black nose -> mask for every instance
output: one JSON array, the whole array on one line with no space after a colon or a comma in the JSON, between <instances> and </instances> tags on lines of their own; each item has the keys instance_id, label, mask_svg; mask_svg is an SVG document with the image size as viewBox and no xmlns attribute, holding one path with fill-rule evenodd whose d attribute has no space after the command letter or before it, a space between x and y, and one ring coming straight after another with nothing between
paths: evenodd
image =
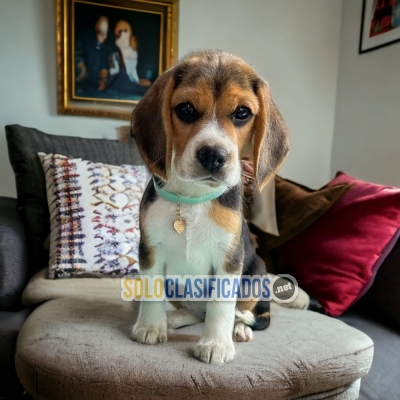
<instances>
[{"instance_id":1,"label":"black nose","mask_svg":"<svg viewBox=\"0 0 400 400\"><path fill-rule=\"evenodd\" d=\"M219 148L207 147L203 147L197 152L197 157L199 161L205 169L211 173L219 170L225 163L227 159L227 152L223 149Z\"/></svg>"}]
</instances>

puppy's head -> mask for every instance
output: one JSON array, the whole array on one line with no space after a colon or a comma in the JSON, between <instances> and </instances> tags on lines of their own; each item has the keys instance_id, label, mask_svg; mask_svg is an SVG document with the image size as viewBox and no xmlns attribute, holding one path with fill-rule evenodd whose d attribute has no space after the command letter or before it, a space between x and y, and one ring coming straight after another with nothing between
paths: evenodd
<instances>
[{"instance_id":1,"label":"puppy's head","mask_svg":"<svg viewBox=\"0 0 400 400\"><path fill-rule=\"evenodd\" d=\"M142 155L152 172L164 179L168 179L171 174L184 181L192 181L199 185L214 187L222 185L233 186L241 180L240 160L246 156L253 160L255 180L260 189L266 184L271 176L279 169L288 152L288 136L287 129L277 109L271 99L268 86L255 70L239 58L223 52L201 52L189 56L176 66L162 74L149 89L132 114L132 131Z\"/></svg>"},{"instance_id":2,"label":"puppy's head","mask_svg":"<svg viewBox=\"0 0 400 400\"><path fill-rule=\"evenodd\" d=\"M119 20L116 24L114 31L115 36L118 38L120 38L123 33L126 33L126 36L130 37L132 34L132 30L131 26L128 22L123 20Z\"/></svg>"}]
</instances>

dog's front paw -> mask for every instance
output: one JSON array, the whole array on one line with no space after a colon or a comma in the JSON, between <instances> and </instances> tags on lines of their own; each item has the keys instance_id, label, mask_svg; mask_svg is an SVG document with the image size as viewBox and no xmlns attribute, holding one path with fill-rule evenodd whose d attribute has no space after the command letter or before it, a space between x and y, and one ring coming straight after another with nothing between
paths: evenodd
<instances>
[{"instance_id":1,"label":"dog's front paw","mask_svg":"<svg viewBox=\"0 0 400 400\"><path fill-rule=\"evenodd\" d=\"M166 323L162 325L134 325L133 332L132 339L140 343L147 344L155 344L165 342L167 341L167 328Z\"/></svg>"},{"instance_id":2,"label":"dog's front paw","mask_svg":"<svg viewBox=\"0 0 400 400\"><path fill-rule=\"evenodd\" d=\"M210 341L204 342L200 341L195 347L194 352L195 357L204 362L207 363L220 365L226 362L233 360L235 354L235 350L234 345L232 340L220 341Z\"/></svg>"}]
</instances>

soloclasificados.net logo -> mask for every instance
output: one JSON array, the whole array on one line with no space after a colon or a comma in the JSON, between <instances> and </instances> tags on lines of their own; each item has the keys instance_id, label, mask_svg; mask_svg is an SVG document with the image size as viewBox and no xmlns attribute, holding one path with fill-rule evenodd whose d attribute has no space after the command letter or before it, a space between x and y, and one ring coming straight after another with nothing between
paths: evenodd
<instances>
[{"instance_id":1,"label":"soloclasificados.net logo","mask_svg":"<svg viewBox=\"0 0 400 400\"><path fill-rule=\"evenodd\" d=\"M121 280L121 298L125 301L207 301L268 301L273 300L279 303L290 303L298 296L298 287L296 279L290 275L283 274L281 275L256 275L250 276L244 275L235 277L223 275L190 275L182 276L178 275L156 276L142 275L136 276L126 275Z\"/></svg>"}]
</instances>

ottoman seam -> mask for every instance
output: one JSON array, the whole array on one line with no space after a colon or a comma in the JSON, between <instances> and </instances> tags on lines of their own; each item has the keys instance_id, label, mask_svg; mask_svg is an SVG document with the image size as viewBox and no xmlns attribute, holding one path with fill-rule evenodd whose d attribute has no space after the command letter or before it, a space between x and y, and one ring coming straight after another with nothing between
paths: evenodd
<instances>
[{"instance_id":1,"label":"ottoman seam","mask_svg":"<svg viewBox=\"0 0 400 400\"><path fill-rule=\"evenodd\" d=\"M333 357L324 359L319 361L320 362L322 362L330 360L334 360L339 358L346 357L352 355L357 355L362 352L364 352L369 349L374 348L374 344L371 345L365 348L343 355Z\"/></svg>"},{"instance_id":2,"label":"ottoman seam","mask_svg":"<svg viewBox=\"0 0 400 400\"><path fill-rule=\"evenodd\" d=\"M327 397L321 397L317 400L326 400L342 394L345 393L356 380L362 378L357 378L357 379L345 385L342 385L342 391L332 394L331 394ZM313 393L309 394L307 394L299 398L294 399L297 400L307 399L308 396L313 395ZM332 392L330 391L335 390L335 388L333 388L323 392L320 392L318 393L323 394L327 392ZM347 386L348 387L343 387L343 386Z\"/></svg>"}]
</instances>

